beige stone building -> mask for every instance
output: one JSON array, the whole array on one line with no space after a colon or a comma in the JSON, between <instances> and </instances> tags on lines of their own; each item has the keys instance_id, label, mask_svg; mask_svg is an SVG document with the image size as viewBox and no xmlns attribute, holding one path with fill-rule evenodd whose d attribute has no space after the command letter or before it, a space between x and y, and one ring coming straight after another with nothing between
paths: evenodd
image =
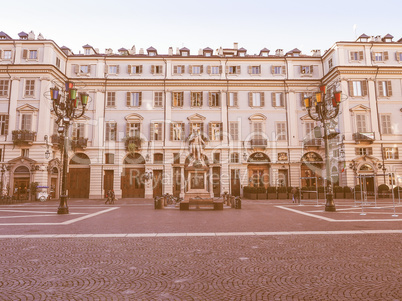
<instances>
[{"instance_id":1,"label":"beige stone building","mask_svg":"<svg viewBox=\"0 0 402 301\"><path fill-rule=\"evenodd\" d=\"M102 198L106 190L113 188L117 197L150 197L167 193L184 197L193 190L216 196L226 191L236 195L243 195L244 186L291 186L322 185L325 174L325 153L323 140L314 136L314 128L320 125L308 117L303 98L317 92L322 84L343 92L340 113L329 126L340 133L330 141L331 177L336 185L354 187L359 180L355 177L363 174L368 188L374 191L381 183L402 185L402 161L399 157L402 141L402 40L394 41L391 35L373 37L362 35L355 41L337 42L325 52L314 50L309 56L296 49L290 51L262 49L259 54L252 55L235 43L232 48L204 48L195 53L186 48L174 50L170 47L164 55L151 46L147 49L121 48L117 52L107 49L103 53L89 45L83 46L83 53L75 54L67 47L59 47L54 41L21 32L17 40L0 31L0 155L3 192L23 194L32 181L51 188L54 198L59 196L61 168L56 122L50 99L50 88L72 80L80 92L86 92L91 96L85 115L71 125L71 148L69 152L69 197ZM194 160L190 143L199 129L204 144L200 147L200 160ZM45 151L50 150L50 157L46 158Z\"/></svg>"}]
</instances>

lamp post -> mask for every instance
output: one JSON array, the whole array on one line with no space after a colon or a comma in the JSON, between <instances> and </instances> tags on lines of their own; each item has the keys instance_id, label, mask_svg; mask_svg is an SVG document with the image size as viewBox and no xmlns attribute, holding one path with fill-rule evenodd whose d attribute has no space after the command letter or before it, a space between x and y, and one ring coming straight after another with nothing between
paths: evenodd
<instances>
[{"instance_id":1,"label":"lamp post","mask_svg":"<svg viewBox=\"0 0 402 301\"><path fill-rule=\"evenodd\" d=\"M67 204L67 197L66 187L68 163L68 127L72 124L74 119L81 117L85 112L89 95L86 93L79 93L79 97L73 82L67 81L65 84L65 89L60 89L56 86L50 89L50 95L51 97L53 110L57 117L58 132L63 141L62 152L63 167L62 174L62 182L60 202L57 214L68 214L69 210Z\"/></svg>"},{"instance_id":2,"label":"lamp post","mask_svg":"<svg viewBox=\"0 0 402 301\"><path fill-rule=\"evenodd\" d=\"M339 114L339 110L341 99L341 92L335 91L331 93L327 93L327 86L323 85L320 88L320 92L315 93L312 97L305 97L304 101L310 118L316 121L320 121L322 125L324 130L325 158L326 169L327 189L326 198L325 211L335 212L336 210L333 198L332 183L330 172L329 144L328 141L329 137L328 128L328 123L335 118Z\"/></svg>"}]
</instances>

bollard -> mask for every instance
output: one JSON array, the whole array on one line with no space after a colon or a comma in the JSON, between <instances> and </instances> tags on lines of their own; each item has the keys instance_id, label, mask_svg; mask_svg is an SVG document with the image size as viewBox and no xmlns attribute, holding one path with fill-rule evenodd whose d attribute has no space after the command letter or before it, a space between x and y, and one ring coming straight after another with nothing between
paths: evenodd
<instances>
[{"instance_id":1,"label":"bollard","mask_svg":"<svg viewBox=\"0 0 402 301\"><path fill-rule=\"evenodd\" d=\"M230 196L230 204L231 208L235 208L235 197L234 196Z\"/></svg>"},{"instance_id":2,"label":"bollard","mask_svg":"<svg viewBox=\"0 0 402 301\"><path fill-rule=\"evenodd\" d=\"M236 197L235 201L236 203L235 209L241 209L241 198L240 197Z\"/></svg>"}]
</instances>

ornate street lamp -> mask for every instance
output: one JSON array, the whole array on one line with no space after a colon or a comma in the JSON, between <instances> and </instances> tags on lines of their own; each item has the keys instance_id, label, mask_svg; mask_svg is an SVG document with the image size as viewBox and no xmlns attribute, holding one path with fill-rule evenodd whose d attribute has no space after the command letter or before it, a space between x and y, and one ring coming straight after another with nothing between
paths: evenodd
<instances>
[{"instance_id":1,"label":"ornate street lamp","mask_svg":"<svg viewBox=\"0 0 402 301\"><path fill-rule=\"evenodd\" d=\"M67 204L67 197L68 199L66 189L68 162L68 127L72 124L74 119L80 118L85 112L89 95L86 93L79 93L79 99L77 94L78 94L73 82L67 81L65 84L65 89L60 90L57 86L50 89L50 94L54 112L58 118L56 122L58 126L58 132L64 142L62 148L63 152L62 155L63 159L62 182L60 202L57 214L68 214L69 210Z\"/></svg>"},{"instance_id":2,"label":"ornate street lamp","mask_svg":"<svg viewBox=\"0 0 402 301\"><path fill-rule=\"evenodd\" d=\"M339 114L339 110L341 99L341 92L337 91L333 91L330 93L327 92L327 86L323 85L324 86L320 86L320 92L315 93L312 97L305 97L304 101L310 118L316 121L320 121L322 125L324 130L325 156L326 172L326 176L327 182L325 211L335 212L336 210L335 205L333 200L332 183L330 172L330 168L329 147L328 139L330 139L332 135L329 135L329 129L328 124Z\"/></svg>"}]
</instances>

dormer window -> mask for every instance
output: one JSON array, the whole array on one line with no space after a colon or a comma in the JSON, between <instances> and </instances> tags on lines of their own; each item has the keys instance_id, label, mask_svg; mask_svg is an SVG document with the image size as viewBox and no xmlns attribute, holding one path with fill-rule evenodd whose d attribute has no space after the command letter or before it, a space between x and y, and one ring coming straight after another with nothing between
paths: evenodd
<instances>
[{"instance_id":1,"label":"dormer window","mask_svg":"<svg viewBox=\"0 0 402 301\"><path fill-rule=\"evenodd\" d=\"M119 54L122 55L128 55L129 54L127 49L123 48L119 48L121 49L118 49Z\"/></svg>"},{"instance_id":2,"label":"dormer window","mask_svg":"<svg viewBox=\"0 0 402 301\"><path fill-rule=\"evenodd\" d=\"M291 56L296 57L300 57L301 51L298 49L296 48L289 52L291 54Z\"/></svg>"},{"instance_id":3,"label":"dormer window","mask_svg":"<svg viewBox=\"0 0 402 301\"><path fill-rule=\"evenodd\" d=\"M24 32L21 32L18 34L21 40L27 40L28 38L28 34Z\"/></svg>"},{"instance_id":4,"label":"dormer window","mask_svg":"<svg viewBox=\"0 0 402 301\"><path fill-rule=\"evenodd\" d=\"M190 51L189 49L184 47L185 48L181 48L179 51L181 56L182 56L186 57L190 55Z\"/></svg>"},{"instance_id":5,"label":"dormer window","mask_svg":"<svg viewBox=\"0 0 402 301\"><path fill-rule=\"evenodd\" d=\"M247 56L246 55L247 50L243 48L239 48L241 49L238 49L238 56L243 57Z\"/></svg>"},{"instance_id":6,"label":"dormer window","mask_svg":"<svg viewBox=\"0 0 402 301\"><path fill-rule=\"evenodd\" d=\"M147 52L149 56L156 56L157 54L157 50L153 47L151 45L151 47L147 49Z\"/></svg>"},{"instance_id":7,"label":"dormer window","mask_svg":"<svg viewBox=\"0 0 402 301\"><path fill-rule=\"evenodd\" d=\"M387 43L392 42L392 40L394 37L392 35L388 34L385 36L384 36L382 40Z\"/></svg>"},{"instance_id":8,"label":"dormer window","mask_svg":"<svg viewBox=\"0 0 402 301\"><path fill-rule=\"evenodd\" d=\"M90 55L91 53L90 54L90 49L84 49L84 54L86 55Z\"/></svg>"},{"instance_id":9,"label":"dormer window","mask_svg":"<svg viewBox=\"0 0 402 301\"><path fill-rule=\"evenodd\" d=\"M87 44L83 46L82 46L84 50L84 54L86 55L90 55L94 53L93 48L93 47Z\"/></svg>"},{"instance_id":10,"label":"dormer window","mask_svg":"<svg viewBox=\"0 0 402 301\"><path fill-rule=\"evenodd\" d=\"M357 41L362 42L368 42L368 40L370 37L365 34L362 34L357 40Z\"/></svg>"},{"instance_id":11,"label":"dormer window","mask_svg":"<svg viewBox=\"0 0 402 301\"><path fill-rule=\"evenodd\" d=\"M259 55L261 56L268 57L269 56L269 52L271 52L266 48L265 48L261 50Z\"/></svg>"},{"instance_id":12,"label":"dormer window","mask_svg":"<svg viewBox=\"0 0 402 301\"><path fill-rule=\"evenodd\" d=\"M203 51L203 55L207 57L211 57L213 52L213 49L212 49L208 47L206 48L204 48Z\"/></svg>"}]
</instances>

